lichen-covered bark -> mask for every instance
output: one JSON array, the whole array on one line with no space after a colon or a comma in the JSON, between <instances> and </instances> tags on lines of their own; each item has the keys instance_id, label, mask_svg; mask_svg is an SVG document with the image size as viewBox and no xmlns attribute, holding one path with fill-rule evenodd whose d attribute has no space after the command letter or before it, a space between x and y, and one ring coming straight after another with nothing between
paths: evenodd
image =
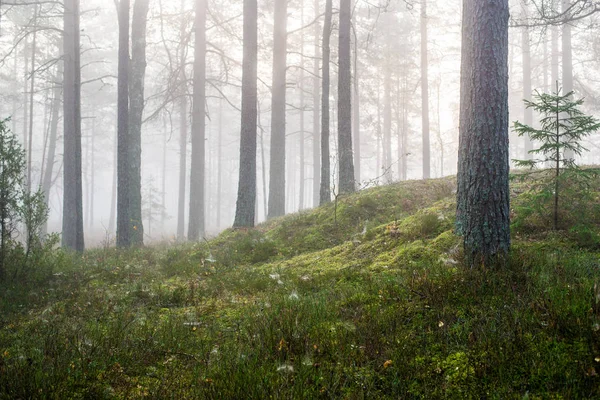
<instances>
[{"instance_id":1,"label":"lichen-covered bark","mask_svg":"<svg viewBox=\"0 0 600 400\"><path fill-rule=\"evenodd\" d=\"M457 206L457 232L463 236L466 261L472 266L489 266L505 261L510 247L508 121L508 0L465 0L463 6L463 25L462 40L460 131Z\"/></svg>"},{"instance_id":2,"label":"lichen-covered bark","mask_svg":"<svg viewBox=\"0 0 600 400\"><path fill-rule=\"evenodd\" d=\"M339 173L339 193L353 193L356 189L355 175L354 172L352 134L352 89L351 66L351 0L340 0L339 27L339 55L338 92L338 151Z\"/></svg>"},{"instance_id":3,"label":"lichen-covered bark","mask_svg":"<svg viewBox=\"0 0 600 400\"><path fill-rule=\"evenodd\" d=\"M242 86L242 111L240 153L239 182L234 227L253 227L255 223L256 185L257 124L257 34L257 0L244 0L244 12L243 44L244 48Z\"/></svg>"},{"instance_id":4,"label":"lichen-covered bark","mask_svg":"<svg viewBox=\"0 0 600 400\"><path fill-rule=\"evenodd\" d=\"M131 40L131 66L129 81L129 97L130 101L129 122L129 194L131 245L143 245L144 231L142 217L141 172L141 160L142 148L141 143L142 121L144 106L144 87L146 67L146 36L147 16L149 9L149 0L136 0L133 9Z\"/></svg>"},{"instance_id":5,"label":"lichen-covered bark","mask_svg":"<svg viewBox=\"0 0 600 400\"><path fill-rule=\"evenodd\" d=\"M195 11L195 40L193 98L192 129L192 145L190 187L190 203L188 233L188 240L197 242L205 233L205 162L206 156L205 152L206 88L206 0L196 0Z\"/></svg>"},{"instance_id":6,"label":"lichen-covered bark","mask_svg":"<svg viewBox=\"0 0 600 400\"><path fill-rule=\"evenodd\" d=\"M64 162L63 232L62 241L63 247L79 252L83 252L84 246L82 183L81 121L81 95L80 36L79 21L80 17L79 0L69 0L65 2L64 19L64 77L63 89L64 141Z\"/></svg>"},{"instance_id":7,"label":"lichen-covered bark","mask_svg":"<svg viewBox=\"0 0 600 400\"><path fill-rule=\"evenodd\" d=\"M287 0L280 0L274 2L273 62L272 106L271 113L271 138L268 218L278 217L285 214L285 177L286 129L286 75L287 65L286 61L287 51Z\"/></svg>"}]
</instances>

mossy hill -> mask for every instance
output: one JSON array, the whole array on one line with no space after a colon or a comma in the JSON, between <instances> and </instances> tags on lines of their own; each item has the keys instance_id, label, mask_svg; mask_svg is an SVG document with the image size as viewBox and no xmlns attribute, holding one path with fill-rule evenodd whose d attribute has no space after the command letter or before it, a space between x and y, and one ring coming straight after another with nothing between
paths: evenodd
<instances>
[{"instance_id":1,"label":"mossy hill","mask_svg":"<svg viewBox=\"0 0 600 400\"><path fill-rule=\"evenodd\" d=\"M531 213L515 227L510 265L501 270L472 270L462 267L460 240L453 233L455 180L449 179L406 182L363 191L327 206L271 221L253 230L227 231L210 242L182 246L146 248L133 251L93 250L80 259L58 252L52 255L53 278L0 287L0 399L135 399L139 398L216 399L285 399L512 398L600 398L600 310L593 286L600 281L600 253L597 239L598 222L591 217L585 227L557 232L545 230L544 219ZM528 208L523 184L513 187L515 214Z\"/></svg>"}]
</instances>

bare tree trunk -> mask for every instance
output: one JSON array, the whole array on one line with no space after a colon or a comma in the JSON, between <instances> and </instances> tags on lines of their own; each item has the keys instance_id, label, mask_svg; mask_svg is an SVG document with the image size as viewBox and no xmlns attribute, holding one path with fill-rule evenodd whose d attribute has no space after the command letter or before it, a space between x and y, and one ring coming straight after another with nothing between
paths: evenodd
<instances>
[{"instance_id":1,"label":"bare tree trunk","mask_svg":"<svg viewBox=\"0 0 600 400\"><path fill-rule=\"evenodd\" d=\"M268 218L275 218L285 214L285 196L286 178L285 174L286 166L286 91L287 51L287 0L275 1L274 7L273 56L273 73L271 117L271 143L270 156Z\"/></svg>"},{"instance_id":2,"label":"bare tree trunk","mask_svg":"<svg viewBox=\"0 0 600 400\"><path fill-rule=\"evenodd\" d=\"M253 227L255 223L256 183L257 128L257 67L258 57L257 28L257 0L244 0L244 26L243 41L244 51L242 85L242 112L239 179L234 227Z\"/></svg>"},{"instance_id":3,"label":"bare tree trunk","mask_svg":"<svg viewBox=\"0 0 600 400\"><path fill-rule=\"evenodd\" d=\"M508 138L508 29L509 11L508 0L465 0L463 4L463 14L461 78L461 102L457 205L457 232L463 236L465 258L468 265L491 267L505 263L510 247L509 159Z\"/></svg>"},{"instance_id":4,"label":"bare tree trunk","mask_svg":"<svg viewBox=\"0 0 600 400\"><path fill-rule=\"evenodd\" d=\"M391 134L392 124L391 87L392 83L391 76L391 69L387 61L384 66L384 101L383 124L383 172L387 185L393 181L392 166L392 155Z\"/></svg>"},{"instance_id":5,"label":"bare tree trunk","mask_svg":"<svg viewBox=\"0 0 600 400\"><path fill-rule=\"evenodd\" d=\"M428 51L427 4L427 0L422 0L421 5L421 78L422 100L422 132L423 154L423 179L429 179L431 175L431 162L429 109L429 98Z\"/></svg>"},{"instance_id":6,"label":"bare tree trunk","mask_svg":"<svg viewBox=\"0 0 600 400\"><path fill-rule=\"evenodd\" d=\"M304 59L304 39L303 35L301 39L300 70L299 84L300 94L300 118L299 147L299 186L298 199L299 197L298 210L300 211L304 209L305 183L305 112L304 75L304 70L305 66ZM304 1L301 0L300 4L301 10L301 25L304 26Z\"/></svg>"},{"instance_id":7,"label":"bare tree trunk","mask_svg":"<svg viewBox=\"0 0 600 400\"><path fill-rule=\"evenodd\" d=\"M185 19L184 15L185 7L185 0L181 0L181 7L180 46L180 72L179 81L181 98L180 99L180 152L179 175L179 189L178 206L177 229L177 239L182 242L185 237L185 210L186 188L187 147L188 114L187 93L187 80L185 72L187 40L185 38L186 34L185 29Z\"/></svg>"},{"instance_id":8,"label":"bare tree trunk","mask_svg":"<svg viewBox=\"0 0 600 400\"><path fill-rule=\"evenodd\" d=\"M330 54L331 56L330 42L332 27L332 0L326 0L325 19L324 23L323 36L322 87L321 116L321 171L320 204L322 205L331 202L330 157L329 137L330 135L330 104L329 100L330 92Z\"/></svg>"},{"instance_id":9,"label":"bare tree trunk","mask_svg":"<svg viewBox=\"0 0 600 400\"><path fill-rule=\"evenodd\" d=\"M63 208L63 232L62 243L65 248L79 252L84 252L83 206L82 201L82 162L81 139L81 99L80 32L79 24L80 16L79 0L66 0L64 6L64 78L63 91L64 99L63 103L64 107L64 185Z\"/></svg>"},{"instance_id":10,"label":"bare tree trunk","mask_svg":"<svg viewBox=\"0 0 600 400\"><path fill-rule=\"evenodd\" d=\"M313 71L313 164L312 173L313 181L312 206L316 208L319 204L321 158L320 157L320 111L319 109L320 105L319 70L320 46L319 40L320 30L320 24L317 22L314 27L314 48ZM319 0L314 0L314 16L316 20L319 16Z\"/></svg>"},{"instance_id":11,"label":"bare tree trunk","mask_svg":"<svg viewBox=\"0 0 600 400\"><path fill-rule=\"evenodd\" d=\"M115 130L113 152L113 177L111 195L111 203L110 214L109 219L108 232L115 232L116 217L116 213L118 181L118 128Z\"/></svg>"},{"instance_id":12,"label":"bare tree trunk","mask_svg":"<svg viewBox=\"0 0 600 400\"><path fill-rule=\"evenodd\" d=\"M131 175L129 170L131 165L130 156L130 147L131 145L129 127L129 70L130 66L129 57L129 26L130 4L129 0L120 0L119 19L119 51L118 74L118 176L117 199L117 247L124 248L132 246L132 226L131 222L130 195Z\"/></svg>"},{"instance_id":13,"label":"bare tree trunk","mask_svg":"<svg viewBox=\"0 0 600 400\"><path fill-rule=\"evenodd\" d=\"M530 101L532 100L532 87L531 64L531 50L529 34L529 27L523 27L521 32L522 34L522 49L523 53L522 57L523 71L523 99ZM533 149L533 144L528 135L524 135L524 157L531 160L532 156L529 152ZM533 121L533 109L524 105L524 124L532 127ZM521 3L524 19L527 20L528 16L528 12L527 5L524 0Z\"/></svg>"},{"instance_id":14,"label":"bare tree trunk","mask_svg":"<svg viewBox=\"0 0 600 400\"><path fill-rule=\"evenodd\" d=\"M217 199L216 206L216 221L217 229L220 230L221 228L221 218L222 202L223 198L222 193L222 186L223 164L222 157L223 135L223 100L221 97L219 101L218 134L218 147L217 151L218 153L217 157L218 161L217 166L217 191L216 195Z\"/></svg>"},{"instance_id":15,"label":"bare tree trunk","mask_svg":"<svg viewBox=\"0 0 600 400\"><path fill-rule=\"evenodd\" d=\"M570 23L563 24L562 33L562 69L563 91L564 94L570 93L574 89L573 84L573 69L572 46L572 29ZM562 12L568 14L568 11L571 5L571 0L562 0ZM573 151L569 149L564 149L564 159L574 159L575 155ZM566 15L567 19L568 15Z\"/></svg>"},{"instance_id":16,"label":"bare tree trunk","mask_svg":"<svg viewBox=\"0 0 600 400\"><path fill-rule=\"evenodd\" d=\"M190 202L188 236L189 241L197 241L205 235L205 162L206 158L205 151L205 123L206 93L205 89L206 73L206 0L196 0L194 74L192 129L192 152L190 186Z\"/></svg>"},{"instance_id":17,"label":"bare tree trunk","mask_svg":"<svg viewBox=\"0 0 600 400\"><path fill-rule=\"evenodd\" d=\"M352 128L352 87L351 64L351 0L340 0L339 27L339 55L338 98L338 147L339 179L339 193L351 193L356 190L355 173L353 159Z\"/></svg>"},{"instance_id":18,"label":"bare tree trunk","mask_svg":"<svg viewBox=\"0 0 600 400\"><path fill-rule=\"evenodd\" d=\"M32 180L31 176L32 174L32 155L34 116L33 110L34 104L35 79L36 75L36 71L35 67L37 50L37 33L38 23L39 5L35 4L34 21L31 54L31 72L30 76L31 80L30 84L29 103L29 132L27 156L27 190L31 192L32 188L31 186Z\"/></svg>"},{"instance_id":19,"label":"bare tree trunk","mask_svg":"<svg viewBox=\"0 0 600 400\"><path fill-rule=\"evenodd\" d=\"M130 103L129 122L130 149L129 160L130 165L129 170L129 196L130 218L132 226L131 235L131 244L135 246L142 246L144 242L144 230L142 217L141 172L142 142L141 138L142 132L142 120L144 108L144 92L146 68L146 39L147 17L149 10L149 0L136 0L133 7L131 39L131 60L129 82L129 99Z\"/></svg>"},{"instance_id":20,"label":"bare tree trunk","mask_svg":"<svg viewBox=\"0 0 600 400\"><path fill-rule=\"evenodd\" d=\"M353 102L354 106L352 110L352 115L353 119L352 122L353 142L354 158L355 180L359 185L361 181L361 142L360 119L360 96L359 83L358 60L358 42L355 31L354 38L354 49L353 68L354 72L353 87ZM356 28L356 11L353 14L353 24ZM359 0L354 0L354 6L355 8Z\"/></svg>"}]
</instances>

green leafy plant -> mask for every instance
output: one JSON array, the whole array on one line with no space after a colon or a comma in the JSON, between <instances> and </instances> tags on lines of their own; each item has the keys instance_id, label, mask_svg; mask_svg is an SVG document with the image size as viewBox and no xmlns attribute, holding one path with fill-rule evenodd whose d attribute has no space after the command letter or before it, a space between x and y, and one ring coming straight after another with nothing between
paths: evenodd
<instances>
[{"instance_id":1,"label":"green leafy plant","mask_svg":"<svg viewBox=\"0 0 600 400\"><path fill-rule=\"evenodd\" d=\"M538 204L546 204L548 199L552 199L552 223L554 231L559 228L559 203L563 189L569 190L573 195L575 190L579 194L588 192L591 179L598 174L597 170L579 168L575 161L569 154L580 155L586 150L581 143L582 139L600 129L600 121L583 113L580 108L583 103L583 99L573 99L573 92L562 94L557 82L556 92L550 94L536 92L533 101L524 100L527 108L531 108L540 114L540 129L522 123L518 121L514 123L514 130L521 136L528 136L533 143L539 143L539 147L535 148L529 152L531 159L525 160L513 160L518 167L530 168L529 172L518 175L521 179L526 179L533 174L537 174L537 182L532 188L533 194L531 201ZM534 170L537 166L551 164L551 173L541 170Z\"/></svg>"}]
</instances>

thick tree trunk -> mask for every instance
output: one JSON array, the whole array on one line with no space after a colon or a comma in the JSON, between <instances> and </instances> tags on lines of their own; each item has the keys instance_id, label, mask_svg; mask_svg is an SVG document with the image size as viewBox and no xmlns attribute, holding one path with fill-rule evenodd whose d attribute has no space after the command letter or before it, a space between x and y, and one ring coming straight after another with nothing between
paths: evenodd
<instances>
[{"instance_id":1,"label":"thick tree trunk","mask_svg":"<svg viewBox=\"0 0 600 400\"><path fill-rule=\"evenodd\" d=\"M63 93L64 99L63 103L64 109L64 186L63 209L63 232L62 243L65 248L79 252L84 252L83 206L82 201L82 162L81 139L81 97L80 36L79 21L80 17L79 0L66 0L64 6L64 76Z\"/></svg>"},{"instance_id":2,"label":"thick tree trunk","mask_svg":"<svg viewBox=\"0 0 600 400\"><path fill-rule=\"evenodd\" d=\"M463 4L463 14L461 80L461 99L457 205L457 232L462 235L467 263L472 266L491 266L505 262L510 246L508 120L508 27L509 12L508 0L465 0Z\"/></svg>"},{"instance_id":3,"label":"thick tree trunk","mask_svg":"<svg viewBox=\"0 0 600 400\"><path fill-rule=\"evenodd\" d=\"M529 34L529 27L522 27L522 47L523 55L522 53L523 75L523 99L530 101L532 100L532 86L531 63L531 50ZM533 144L529 136L525 135L524 138L524 157L531 160L532 156L529 152L533 149ZM524 105L524 124L531 126L533 125L533 109ZM522 5L523 15L525 20L527 20L528 12L526 3L523 0Z\"/></svg>"},{"instance_id":4,"label":"thick tree trunk","mask_svg":"<svg viewBox=\"0 0 600 400\"><path fill-rule=\"evenodd\" d=\"M338 151L339 173L339 193L353 193L356 189L355 175L353 159L352 128L352 87L351 64L351 0L340 0L339 27L339 55L338 92Z\"/></svg>"},{"instance_id":5,"label":"thick tree trunk","mask_svg":"<svg viewBox=\"0 0 600 400\"><path fill-rule=\"evenodd\" d=\"M429 179L431 175L430 136L429 103L428 51L427 2L427 0L422 0L421 5L421 69L422 111L422 133L423 155L423 179Z\"/></svg>"},{"instance_id":6,"label":"thick tree trunk","mask_svg":"<svg viewBox=\"0 0 600 400\"><path fill-rule=\"evenodd\" d=\"M190 202L188 236L189 241L197 241L205 235L205 163L206 157L205 150L206 88L206 14L207 0L196 0L195 13L195 40L193 98L192 129L192 147L190 185Z\"/></svg>"},{"instance_id":7,"label":"thick tree trunk","mask_svg":"<svg viewBox=\"0 0 600 400\"><path fill-rule=\"evenodd\" d=\"M253 227L255 223L256 183L257 126L257 64L258 60L257 27L257 0L244 0L244 24L243 43L244 51L242 85L242 111L240 155L239 182L234 227Z\"/></svg>"},{"instance_id":8,"label":"thick tree trunk","mask_svg":"<svg viewBox=\"0 0 600 400\"><path fill-rule=\"evenodd\" d=\"M141 164L142 146L141 139L143 110L144 112L144 90L146 67L146 35L147 17L149 9L149 0L136 0L133 9L131 39L131 64L129 85L129 96L130 104L129 119L130 153L129 158L130 166L129 171L130 177L129 196L130 218L132 226L131 237L131 244L135 246L143 246L144 234L142 215L141 176Z\"/></svg>"},{"instance_id":9,"label":"thick tree trunk","mask_svg":"<svg viewBox=\"0 0 600 400\"><path fill-rule=\"evenodd\" d=\"M132 243L132 232L130 201L130 191L131 179L130 168L131 164L130 157L130 149L131 147L129 125L129 70L130 66L129 57L129 26L130 4L129 0L120 0L119 19L119 51L118 74L118 174L117 213L117 246L121 248L131 247Z\"/></svg>"},{"instance_id":10,"label":"thick tree trunk","mask_svg":"<svg viewBox=\"0 0 600 400\"><path fill-rule=\"evenodd\" d=\"M313 167L312 171L313 183L313 207L317 207L320 202L320 172L321 167L320 142L320 102L319 73L320 45L319 39L320 33L320 24L315 22L314 31L314 48L313 71ZM314 0L314 16L316 20L319 16L319 0Z\"/></svg>"},{"instance_id":11,"label":"thick tree trunk","mask_svg":"<svg viewBox=\"0 0 600 400\"><path fill-rule=\"evenodd\" d=\"M272 89L270 169L268 214L268 218L275 218L285 214L285 173L286 167L285 163L286 147L286 76L287 64L286 60L287 54L287 0L275 1L274 10L273 80Z\"/></svg>"},{"instance_id":12,"label":"thick tree trunk","mask_svg":"<svg viewBox=\"0 0 600 400\"><path fill-rule=\"evenodd\" d=\"M323 34L322 88L321 115L321 171L320 204L322 205L331 202L330 153L330 148L329 144L330 138L330 104L329 100L330 92L330 58L331 54L330 43L332 27L332 0L326 0L325 16Z\"/></svg>"}]
</instances>

